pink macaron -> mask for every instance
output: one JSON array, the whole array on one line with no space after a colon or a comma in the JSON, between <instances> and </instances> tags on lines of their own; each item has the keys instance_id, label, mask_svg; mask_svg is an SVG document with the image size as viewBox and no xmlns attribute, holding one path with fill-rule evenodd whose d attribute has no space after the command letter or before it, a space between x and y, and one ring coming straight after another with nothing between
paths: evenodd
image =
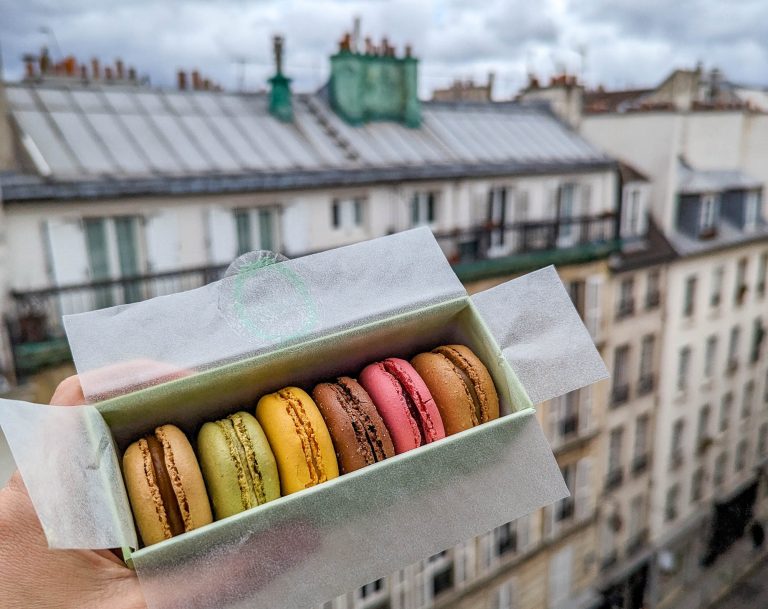
<instances>
[{"instance_id":1,"label":"pink macaron","mask_svg":"<svg viewBox=\"0 0 768 609\"><path fill-rule=\"evenodd\" d=\"M396 453L399 454L445 437L444 425L433 399L425 383L408 361L397 358L390 358L369 365L359 374L359 382L369 394L389 431Z\"/></svg>"}]
</instances>

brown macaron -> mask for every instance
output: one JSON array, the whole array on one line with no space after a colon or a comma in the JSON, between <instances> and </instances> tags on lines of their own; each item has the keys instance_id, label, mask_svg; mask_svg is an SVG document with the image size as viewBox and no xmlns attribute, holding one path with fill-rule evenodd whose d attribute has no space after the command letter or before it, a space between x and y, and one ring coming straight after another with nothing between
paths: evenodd
<instances>
[{"instance_id":1,"label":"brown macaron","mask_svg":"<svg viewBox=\"0 0 768 609\"><path fill-rule=\"evenodd\" d=\"M339 377L336 381L318 384L314 389L312 396L326 423L332 439L342 473L348 473L395 455L395 451L390 435L370 396L357 381L348 377Z\"/></svg>"},{"instance_id":2,"label":"brown macaron","mask_svg":"<svg viewBox=\"0 0 768 609\"><path fill-rule=\"evenodd\" d=\"M485 366L469 348L463 345L445 345L415 356L411 363L424 381L433 397L443 420L446 435L451 435L499 417L499 401L497 392L490 374Z\"/></svg>"},{"instance_id":3,"label":"brown macaron","mask_svg":"<svg viewBox=\"0 0 768 609\"><path fill-rule=\"evenodd\" d=\"M123 456L123 467L126 486L136 523L144 545L148 546L212 522L212 514L202 474L192 446L182 431L173 425L164 425L130 445Z\"/></svg>"}]
</instances>

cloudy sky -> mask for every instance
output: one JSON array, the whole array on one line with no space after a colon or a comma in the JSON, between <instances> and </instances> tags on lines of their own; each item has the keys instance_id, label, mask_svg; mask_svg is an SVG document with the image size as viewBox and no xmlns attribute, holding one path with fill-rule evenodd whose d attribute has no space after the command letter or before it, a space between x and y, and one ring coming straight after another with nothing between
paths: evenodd
<instances>
[{"instance_id":1,"label":"cloudy sky","mask_svg":"<svg viewBox=\"0 0 768 609\"><path fill-rule=\"evenodd\" d=\"M355 15L361 16L363 34L379 38L384 35L399 46L410 41L421 60L421 86L423 94L458 77L482 80L490 69L497 73L497 98L511 95L523 84L528 70L544 77L563 67L582 76L589 85L602 84L610 88L656 84L674 67L692 67L698 61L721 68L732 81L768 85L768 2L761 0L538 0L257 0L249 2L234 0L0 0L0 42L6 79L18 79L22 73L21 55L48 45L54 54L72 54L84 61L96 56L106 63L119 56L158 85L172 84L177 68L198 69L228 88L236 88L242 75L247 89L262 87L271 70L270 36L279 32L287 38L287 71L300 90L315 88L328 78L328 58Z\"/></svg>"}]
</instances>

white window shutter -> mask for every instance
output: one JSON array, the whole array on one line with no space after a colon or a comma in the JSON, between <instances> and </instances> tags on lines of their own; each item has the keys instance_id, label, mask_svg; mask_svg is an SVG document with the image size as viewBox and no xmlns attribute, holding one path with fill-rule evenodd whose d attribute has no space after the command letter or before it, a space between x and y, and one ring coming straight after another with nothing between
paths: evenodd
<instances>
[{"instance_id":1,"label":"white window shutter","mask_svg":"<svg viewBox=\"0 0 768 609\"><path fill-rule=\"evenodd\" d=\"M51 260L53 278L55 285L60 286L85 283L89 282L89 267L85 237L81 219L53 219L45 221Z\"/></svg>"},{"instance_id":2,"label":"white window shutter","mask_svg":"<svg viewBox=\"0 0 768 609\"><path fill-rule=\"evenodd\" d=\"M575 516L577 520L583 520L590 517L594 511L595 505L592 481L592 457L586 457L579 460L576 467L576 476L574 497L575 503Z\"/></svg>"},{"instance_id":3,"label":"white window shutter","mask_svg":"<svg viewBox=\"0 0 768 609\"><path fill-rule=\"evenodd\" d=\"M603 290L603 275L593 275L586 278L585 301L585 307L584 322L594 341L598 343L601 339L602 329L602 310L601 301Z\"/></svg>"},{"instance_id":4,"label":"white window shutter","mask_svg":"<svg viewBox=\"0 0 768 609\"><path fill-rule=\"evenodd\" d=\"M522 552L526 551L530 544L531 515L527 514L517 519L516 523L518 543L518 552L522 553Z\"/></svg>"},{"instance_id":5,"label":"white window shutter","mask_svg":"<svg viewBox=\"0 0 768 609\"><path fill-rule=\"evenodd\" d=\"M178 216L176 210L160 210L146 217L144 230L147 253L148 270L152 273L160 273L178 270L181 266L180 253L180 241L178 221Z\"/></svg>"},{"instance_id":6,"label":"white window shutter","mask_svg":"<svg viewBox=\"0 0 768 609\"><path fill-rule=\"evenodd\" d=\"M494 538L493 531L491 531L478 537L478 543L480 554L480 567L481 573L485 573L490 569L494 561L493 542Z\"/></svg>"},{"instance_id":7,"label":"white window shutter","mask_svg":"<svg viewBox=\"0 0 768 609\"><path fill-rule=\"evenodd\" d=\"M549 562L549 592L548 605L549 609L554 609L569 599L571 592L571 575L573 559L573 548L569 546L554 554Z\"/></svg>"},{"instance_id":8,"label":"white window shutter","mask_svg":"<svg viewBox=\"0 0 768 609\"><path fill-rule=\"evenodd\" d=\"M589 431L591 427L592 403L592 394L593 386L589 385L579 390L579 430L581 433L585 433Z\"/></svg>"},{"instance_id":9,"label":"white window shutter","mask_svg":"<svg viewBox=\"0 0 768 609\"><path fill-rule=\"evenodd\" d=\"M559 524L556 519L556 508L559 504L559 502L556 503L543 508L544 524L544 536L545 540L550 540L555 538L559 531Z\"/></svg>"},{"instance_id":10,"label":"white window shutter","mask_svg":"<svg viewBox=\"0 0 768 609\"><path fill-rule=\"evenodd\" d=\"M229 209L217 207L213 207L208 210L208 229L209 259L212 265L227 265L233 261L236 256L237 250L237 236L235 219L233 211Z\"/></svg>"}]
</instances>

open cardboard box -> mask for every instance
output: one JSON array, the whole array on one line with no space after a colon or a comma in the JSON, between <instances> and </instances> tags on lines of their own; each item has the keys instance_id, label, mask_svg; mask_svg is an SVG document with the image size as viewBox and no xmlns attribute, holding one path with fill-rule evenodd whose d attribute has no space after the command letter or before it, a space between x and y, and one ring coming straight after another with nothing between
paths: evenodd
<instances>
[{"instance_id":1,"label":"open cardboard box","mask_svg":"<svg viewBox=\"0 0 768 609\"><path fill-rule=\"evenodd\" d=\"M537 421L528 392L508 361L510 355L496 339L510 340L494 318L491 332L481 310L494 311L513 294L501 286L496 297L477 303L458 292L432 303L391 312L271 348L175 380L96 403L82 412L90 458L78 464L75 440L60 456L70 456L70 475L86 494L101 484L95 503L82 512L63 515L80 525L63 535L64 543L51 541L72 522L53 512L42 484L47 484L41 457L23 453L16 457L51 544L68 547L103 547L106 542L120 538L127 560L136 568L150 609L228 607L306 609L564 497L569 493ZM131 441L162 423L175 423L193 440L201 424L239 409L253 410L260 395L294 384L310 390L315 383L343 374L356 375L365 364L390 356L408 357L449 342L467 344L488 367L500 395L501 418L147 548L136 549L135 534L119 472L118 457ZM30 411L29 405L7 404L18 422L46 416L50 433L61 425L50 418L50 409ZM89 508L96 522L113 524L114 534L103 540L85 534ZM24 439L20 427L7 414L0 419L14 450ZM535 312L542 302L522 302L530 297L530 280L518 300L505 305ZM572 308L559 330L574 343L573 323L586 333ZM596 380L565 369L560 372L574 388ZM428 231L414 231L409 238L422 247L435 243ZM548 391L531 376L537 398ZM589 341L586 356L600 359ZM92 475L94 459L105 466ZM581 361L572 370L591 369ZM53 441L55 453L62 441ZM538 296L549 298L545 289Z\"/></svg>"}]
</instances>

